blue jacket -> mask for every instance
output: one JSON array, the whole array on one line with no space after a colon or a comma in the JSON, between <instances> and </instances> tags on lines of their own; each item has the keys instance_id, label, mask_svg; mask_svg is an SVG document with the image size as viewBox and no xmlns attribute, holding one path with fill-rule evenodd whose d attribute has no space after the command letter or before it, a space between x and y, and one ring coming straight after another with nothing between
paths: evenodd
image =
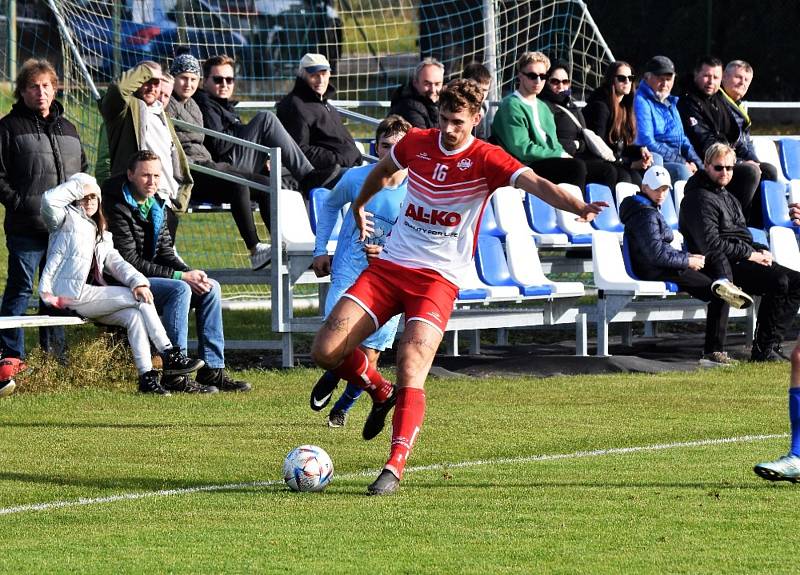
<instances>
[{"instance_id":1,"label":"blue jacket","mask_svg":"<svg viewBox=\"0 0 800 575\"><path fill-rule=\"evenodd\" d=\"M661 155L665 163L690 161L695 163L698 168L702 167L703 162L694 149L685 134L680 116L676 106L678 100L677 96L669 95L663 103L659 102L651 88L643 81L639 86L634 99L634 108L637 124L637 136L636 145L645 146L651 152Z\"/></svg>"},{"instance_id":2,"label":"blue jacket","mask_svg":"<svg viewBox=\"0 0 800 575\"><path fill-rule=\"evenodd\" d=\"M676 249L670 245L674 237L673 232L665 220L658 206L642 193L624 199L620 207L620 218L624 226L625 241L629 247L631 265L635 274L643 280L658 280L663 272L684 270L688 268L688 253Z\"/></svg>"}]
</instances>

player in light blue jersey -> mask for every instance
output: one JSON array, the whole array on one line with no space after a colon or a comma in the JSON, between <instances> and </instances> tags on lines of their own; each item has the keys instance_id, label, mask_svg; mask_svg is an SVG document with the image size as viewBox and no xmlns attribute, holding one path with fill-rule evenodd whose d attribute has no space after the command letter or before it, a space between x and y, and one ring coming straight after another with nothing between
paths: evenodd
<instances>
[{"instance_id":1,"label":"player in light blue jersey","mask_svg":"<svg viewBox=\"0 0 800 575\"><path fill-rule=\"evenodd\" d=\"M348 211L343 221L333 261L327 252L327 246L338 215L343 207L356 199L367 176L375 164L349 169L325 199L319 214L313 264L313 269L317 277L332 276L324 312L328 315L342 295L355 281L368 264L368 260L378 256L392 227L396 221L406 193L407 171L398 171L387 186L368 203L366 207L374 226L373 235L363 242L359 240L360 231L356 225L352 212ZM376 132L377 157L382 158L387 155L394 144L401 140L412 126L401 117L391 114L378 125ZM375 368L381 351L392 345L398 327L399 315L393 318L365 340L361 346L371 366ZM328 415L328 424L332 427L344 426L348 412L362 391L359 387L349 384ZM327 370L313 388L310 400L311 409L318 412L328 404L340 378Z\"/></svg>"}]
</instances>

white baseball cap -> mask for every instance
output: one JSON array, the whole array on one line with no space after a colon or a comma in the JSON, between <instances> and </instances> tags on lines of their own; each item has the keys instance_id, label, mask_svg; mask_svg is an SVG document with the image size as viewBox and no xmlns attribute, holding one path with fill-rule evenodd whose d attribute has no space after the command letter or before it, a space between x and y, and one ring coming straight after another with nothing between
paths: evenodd
<instances>
[{"instance_id":1,"label":"white baseball cap","mask_svg":"<svg viewBox=\"0 0 800 575\"><path fill-rule=\"evenodd\" d=\"M662 166L651 166L645 173L643 179L643 184L654 190L666 185L671 189L672 187L671 182L671 178L668 171Z\"/></svg>"},{"instance_id":2,"label":"white baseball cap","mask_svg":"<svg viewBox=\"0 0 800 575\"><path fill-rule=\"evenodd\" d=\"M300 69L305 71L311 74L325 70L330 70L331 68L329 61L323 54L307 53L302 58L299 65Z\"/></svg>"}]
</instances>

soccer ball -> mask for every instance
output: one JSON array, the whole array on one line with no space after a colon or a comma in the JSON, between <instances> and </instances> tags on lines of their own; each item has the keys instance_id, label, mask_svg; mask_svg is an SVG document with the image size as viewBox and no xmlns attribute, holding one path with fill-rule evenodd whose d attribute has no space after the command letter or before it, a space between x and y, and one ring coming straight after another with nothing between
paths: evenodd
<instances>
[{"instance_id":1,"label":"soccer ball","mask_svg":"<svg viewBox=\"0 0 800 575\"><path fill-rule=\"evenodd\" d=\"M289 452L283 463L283 474L285 482L293 491L308 492L322 491L331 482L333 475L333 465L329 456L322 448L312 445L302 445Z\"/></svg>"}]
</instances>

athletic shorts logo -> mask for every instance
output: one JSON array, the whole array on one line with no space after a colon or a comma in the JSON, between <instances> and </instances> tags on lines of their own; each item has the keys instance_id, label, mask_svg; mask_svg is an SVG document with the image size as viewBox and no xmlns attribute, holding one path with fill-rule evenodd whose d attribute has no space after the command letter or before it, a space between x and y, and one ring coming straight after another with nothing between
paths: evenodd
<instances>
[{"instance_id":1,"label":"athletic shorts logo","mask_svg":"<svg viewBox=\"0 0 800 575\"><path fill-rule=\"evenodd\" d=\"M422 206L416 206L410 202L406 210L405 215L409 218L419 222L449 227L457 226L461 221L461 214L455 212L451 212L432 209L428 214Z\"/></svg>"},{"instance_id":2,"label":"athletic shorts logo","mask_svg":"<svg viewBox=\"0 0 800 575\"><path fill-rule=\"evenodd\" d=\"M458 168L463 171L467 170L472 167L473 163L471 159L469 158L465 158L460 160L457 164Z\"/></svg>"}]
</instances>

